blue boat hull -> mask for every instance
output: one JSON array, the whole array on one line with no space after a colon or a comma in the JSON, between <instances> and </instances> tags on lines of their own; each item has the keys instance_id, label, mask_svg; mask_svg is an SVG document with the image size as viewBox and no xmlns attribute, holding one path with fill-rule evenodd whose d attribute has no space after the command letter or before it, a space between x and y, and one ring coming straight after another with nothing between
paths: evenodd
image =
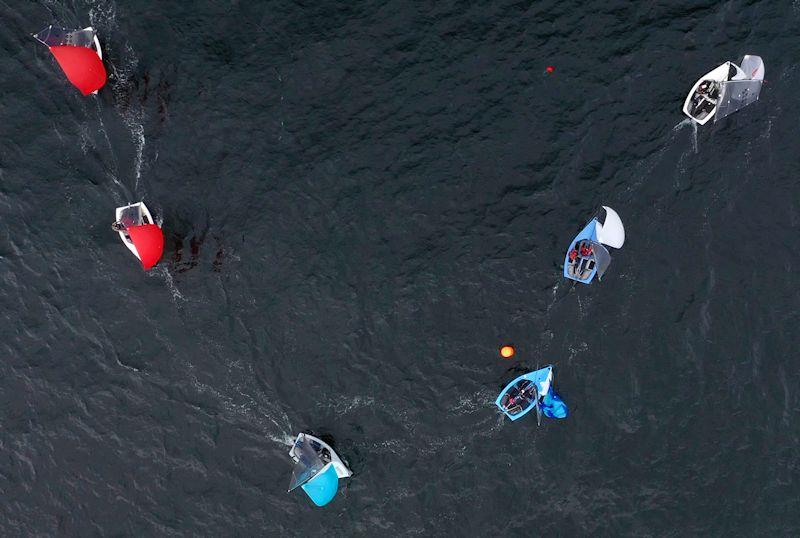
<instances>
[{"instance_id":1,"label":"blue boat hull","mask_svg":"<svg viewBox=\"0 0 800 538\"><path fill-rule=\"evenodd\" d=\"M569 258L569 253L579 242L584 240L598 242L596 230L597 219L592 219L572 241L569 245L565 253L563 273L564 277L584 284L590 284L597 274L597 268L596 264L586 278L582 279L577 276L570 274L569 271L571 264Z\"/></svg>"},{"instance_id":2,"label":"blue boat hull","mask_svg":"<svg viewBox=\"0 0 800 538\"><path fill-rule=\"evenodd\" d=\"M527 381L529 387L532 383L539 394L547 393L550 390L552 365L520 376L510 382L501 392L495 402L498 408L509 418L513 421L520 419L535 408L535 398L523 398L522 404L518 412L510 412L507 406L509 398L514 396L515 391L519 393L519 386L522 382Z\"/></svg>"}]
</instances>

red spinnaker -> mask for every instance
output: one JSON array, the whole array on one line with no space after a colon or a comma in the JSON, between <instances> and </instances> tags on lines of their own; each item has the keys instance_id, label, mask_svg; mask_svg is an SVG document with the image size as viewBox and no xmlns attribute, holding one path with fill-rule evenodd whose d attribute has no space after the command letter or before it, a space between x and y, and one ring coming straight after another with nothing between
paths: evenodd
<instances>
[{"instance_id":1,"label":"red spinnaker","mask_svg":"<svg viewBox=\"0 0 800 538\"><path fill-rule=\"evenodd\" d=\"M106 83L106 72L102 61L93 49L85 47L65 45L48 47L54 56L70 82L86 95L100 89Z\"/></svg>"},{"instance_id":2,"label":"red spinnaker","mask_svg":"<svg viewBox=\"0 0 800 538\"><path fill-rule=\"evenodd\" d=\"M127 231L138 252L142 264L145 270L149 269L156 265L163 253L164 241L162 230L156 224L146 224L142 225L128 227Z\"/></svg>"}]
</instances>

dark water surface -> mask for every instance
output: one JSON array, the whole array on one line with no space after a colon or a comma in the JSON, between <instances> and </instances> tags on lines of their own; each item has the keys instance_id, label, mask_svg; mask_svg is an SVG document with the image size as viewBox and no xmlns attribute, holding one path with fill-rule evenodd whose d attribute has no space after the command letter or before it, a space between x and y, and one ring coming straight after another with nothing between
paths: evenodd
<instances>
[{"instance_id":1,"label":"dark water surface","mask_svg":"<svg viewBox=\"0 0 800 538\"><path fill-rule=\"evenodd\" d=\"M0 240L0 343L0 535L406 536L777 535L800 535L800 340L798 336L800 117L800 2L779 1L341 2L75 2L1 3ZM764 57L767 83L758 104L697 132L679 111L688 89L705 71L747 53ZM98 28L111 78L98 97L84 98L67 84L51 57L29 34L52 22ZM301 492L287 493L290 441L305 428L332 437L355 473L331 505L317 510ZM575 286L560 275L565 246L601 203L619 211L629 235L602 284ZM572 415L564 422L503 421L492 404L500 387L519 371L551 363ZM163 222L168 246L160 268L145 274L109 227L116 206L144 199ZM514 342L519 361L500 360L497 346Z\"/></svg>"}]
</instances>

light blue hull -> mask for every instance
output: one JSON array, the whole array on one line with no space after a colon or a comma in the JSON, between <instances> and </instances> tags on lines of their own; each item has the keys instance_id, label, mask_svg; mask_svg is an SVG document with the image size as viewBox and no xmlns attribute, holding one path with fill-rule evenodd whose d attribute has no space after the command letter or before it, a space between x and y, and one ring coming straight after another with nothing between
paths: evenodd
<instances>
[{"instance_id":1,"label":"light blue hull","mask_svg":"<svg viewBox=\"0 0 800 538\"><path fill-rule=\"evenodd\" d=\"M495 402L498 408L509 418L513 421L520 419L535 408L535 400L532 398L525 403L519 412L513 413L509 413L504 404L504 397L522 381L526 380L534 384L538 393L548 392L550 389L550 376L552 369L552 365L520 376L509 383L501 392Z\"/></svg>"},{"instance_id":2,"label":"light blue hull","mask_svg":"<svg viewBox=\"0 0 800 538\"><path fill-rule=\"evenodd\" d=\"M598 242L596 230L597 219L592 219L576 237L572 240L567 249L565 255L563 273L564 277L584 284L590 284L598 272L595 264L590 273L583 279L569 273L570 266L569 253L581 241L586 240Z\"/></svg>"}]
</instances>

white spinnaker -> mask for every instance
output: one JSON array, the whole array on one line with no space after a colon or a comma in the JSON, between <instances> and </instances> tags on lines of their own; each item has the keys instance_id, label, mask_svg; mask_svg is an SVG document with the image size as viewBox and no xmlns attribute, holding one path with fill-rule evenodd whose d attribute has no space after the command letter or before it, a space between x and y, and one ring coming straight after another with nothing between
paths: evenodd
<instances>
[{"instance_id":1,"label":"white spinnaker","mask_svg":"<svg viewBox=\"0 0 800 538\"><path fill-rule=\"evenodd\" d=\"M618 214L612 209L607 206L602 206L606 212L605 222L603 224L597 223L596 228L597 237L600 243L607 245L614 248L621 248L625 241L625 233L623 224Z\"/></svg>"},{"instance_id":2,"label":"white spinnaker","mask_svg":"<svg viewBox=\"0 0 800 538\"><path fill-rule=\"evenodd\" d=\"M765 66L761 57L753 55L744 55L741 65L741 68L750 79L763 81L765 74Z\"/></svg>"}]
</instances>

